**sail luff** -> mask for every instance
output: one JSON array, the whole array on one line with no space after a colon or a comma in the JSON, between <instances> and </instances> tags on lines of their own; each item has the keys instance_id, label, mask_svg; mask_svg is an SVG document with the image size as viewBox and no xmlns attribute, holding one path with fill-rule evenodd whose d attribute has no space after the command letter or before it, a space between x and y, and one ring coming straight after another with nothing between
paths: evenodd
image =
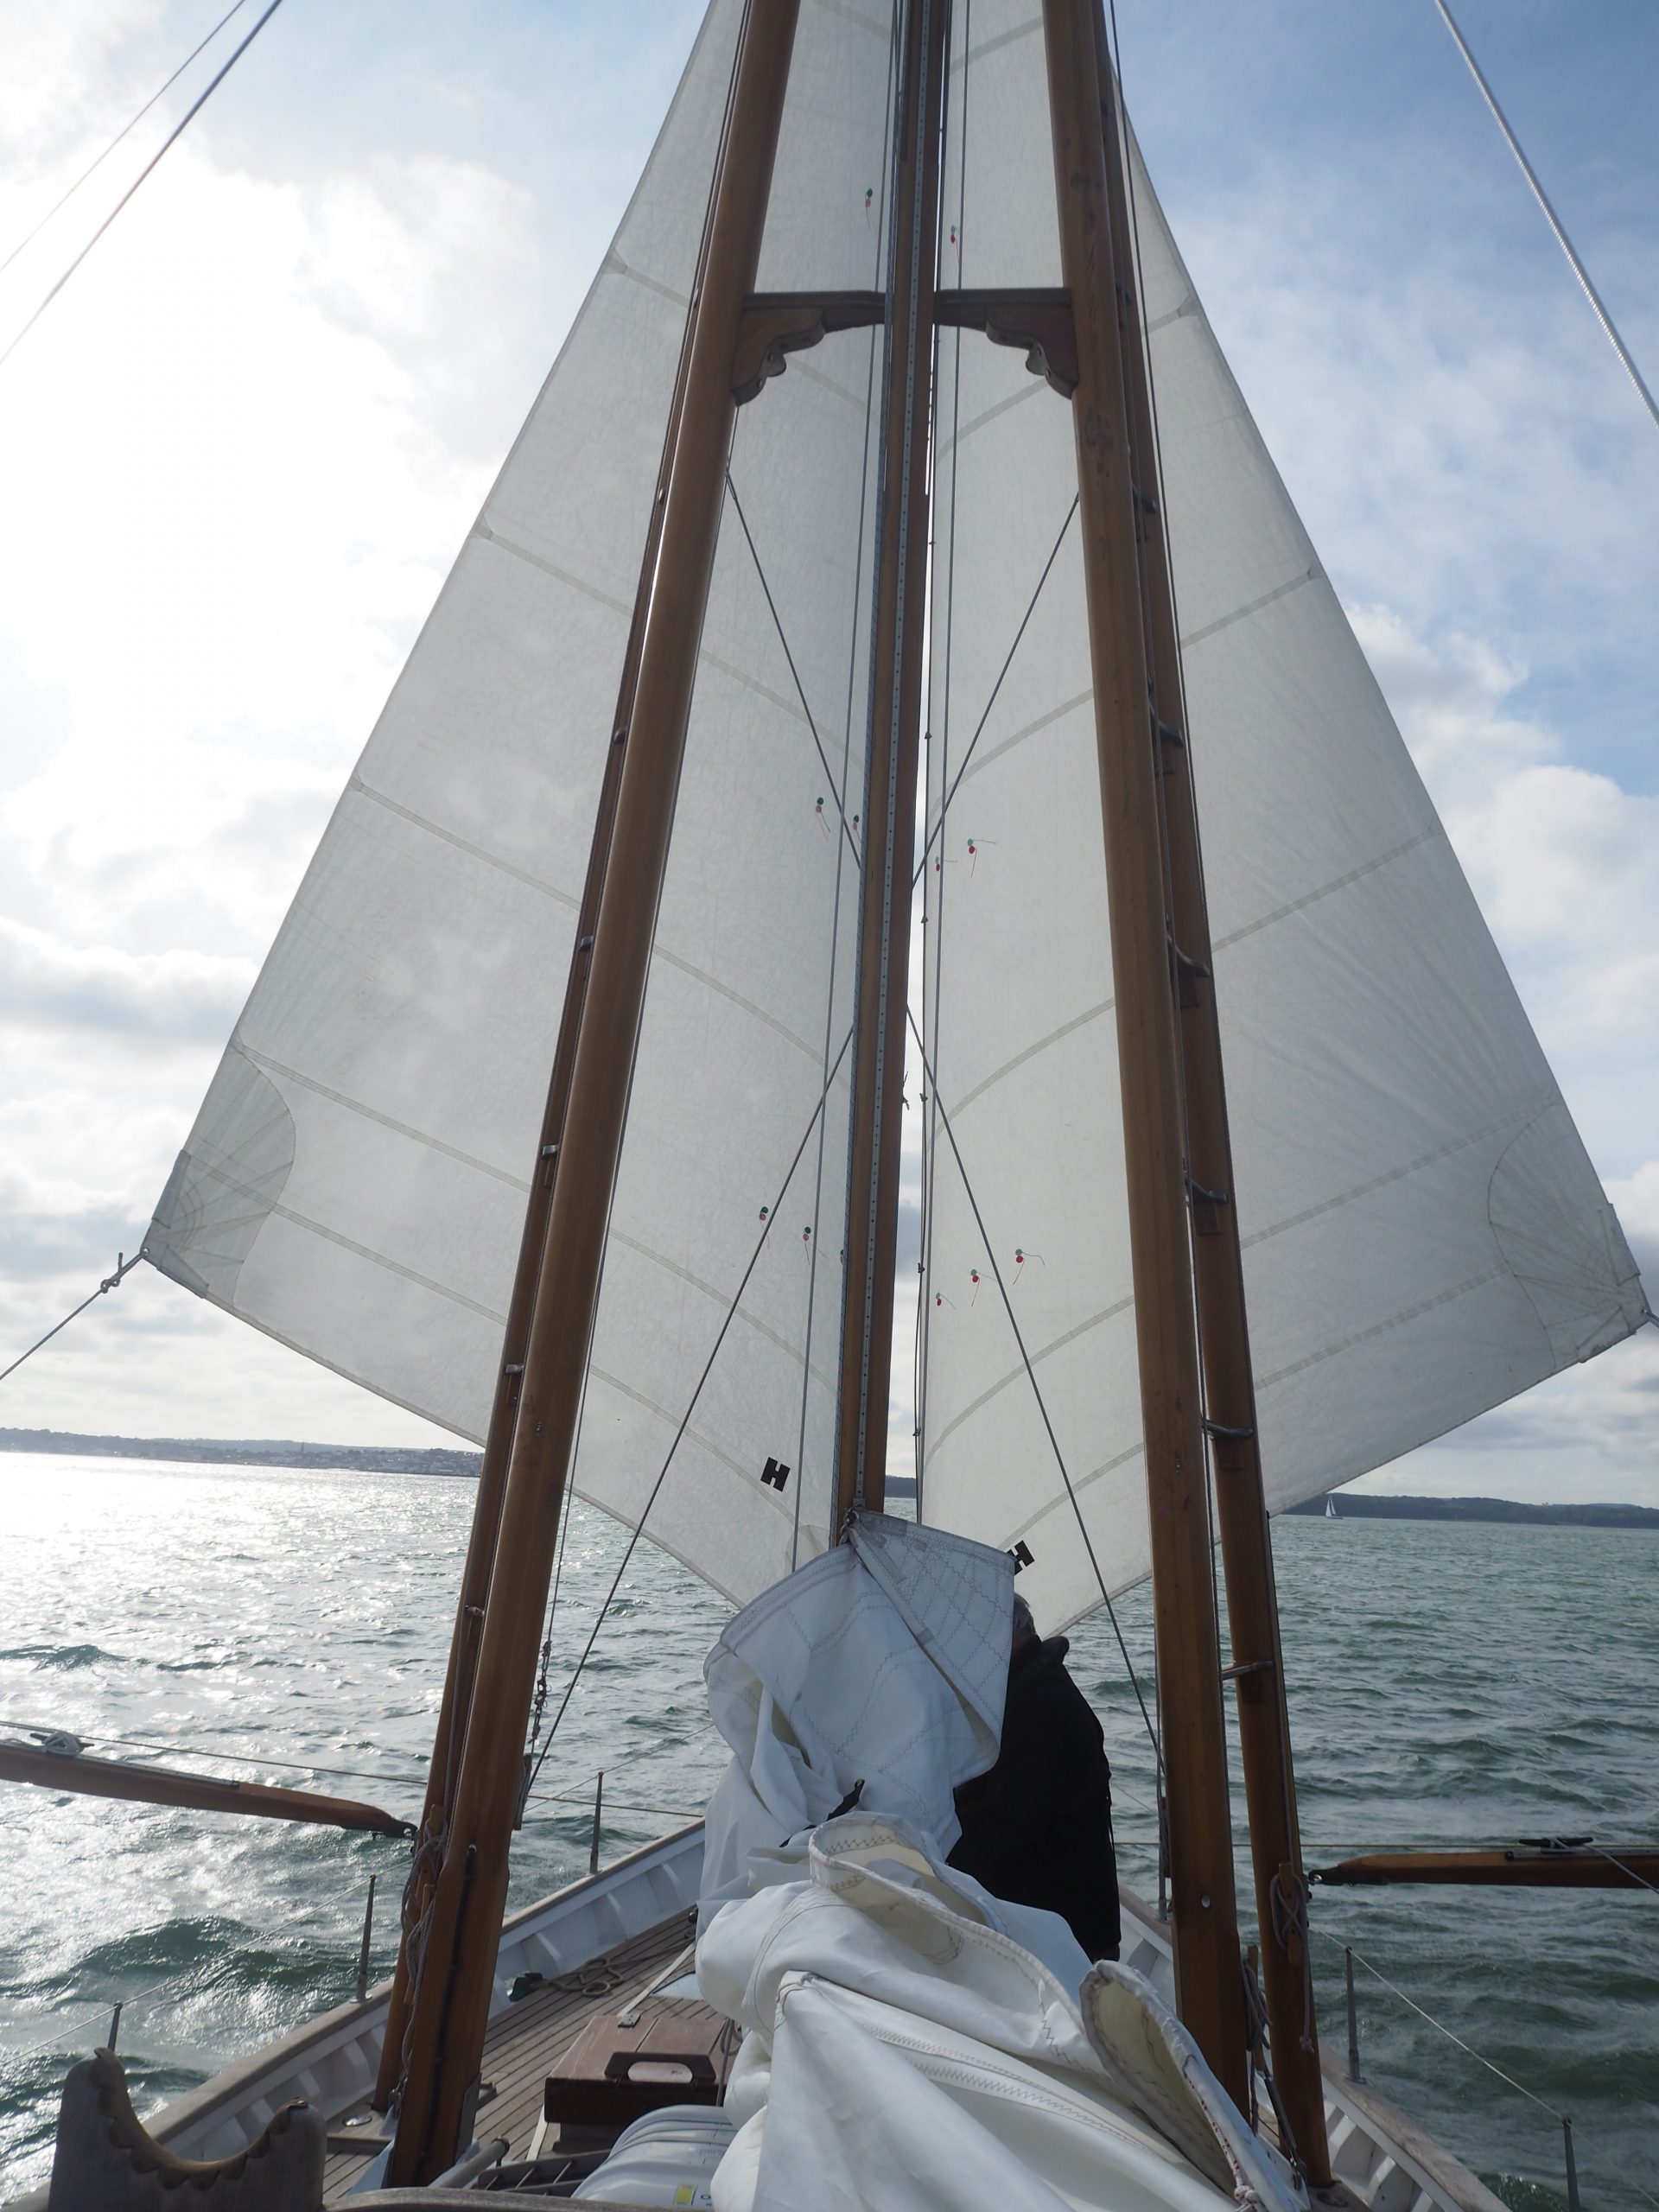
<instances>
[{"instance_id":1,"label":"sail luff","mask_svg":"<svg viewBox=\"0 0 1659 2212\"><path fill-rule=\"evenodd\" d=\"M884 1501L904 1090L905 1038L912 900L912 839L920 752L927 581L930 466L941 122L950 19L948 0L911 0L905 14L894 159L880 479L861 860L861 899L838 1418L836 1525L857 1505L879 1510Z\"/></svg>"},{"instance_id":2,"label":"sail luff","mask_svg":"<svg viewBox=\"0 0 1659 2212\"><path fill-rule=\"evenodd\" d=\"M578 1421L719 529L735 407L731 380L745 301L756 284L799 0L776 0L745 10L715 184L702 286L692 304L683 392L612 837L562 1147L568 1169L556 1178L467 1738L410 2028L407 2079L386 2179L392 2185L429 2182L449 2166L464 2140L483 2050L537 1646Z\"/></svg>"},{"instance_id":3,"label":"sail luff","mask_svg":"<svg viewBox=\"0 0 1659 2212\"><path fill-rule=\"evenodd\" d=\"M1115 269L1113 207L1122 185L1104 132L1111 112L1104 56L1097 51L1093 0L1045 0L1044 20L1063 276L1071 296L1078 384L1071 398L1109 906L1141 1418L1150 1512L1155 1642L1168 1806L1177 2009L1220 2081L1242 2109L1248 2103L1246 2026L1235 1904L1230 1795L1211 1570L1211 1538L1189 1234L1189 1192L1159 795L1159 734L1151 711L1138 548L1140 512L1151 491L1133 480L1119 318L1135 319Z\"/></svg>"},{"instance_id":4,"label":"sail luff","mask_svg":"<svg viewBox=\"0 0 1659 2212\"><path fill-rule=\"evenodd\" d=\"M1159 461L1154 398L1140 323L1141 284L1126 118L1109 61L1103 10L1096 0L1096 36L1104 67L1101 105L1108 132L1115 259L1137 308L1124 317L1122 357L1139 478L1155 495L1143 512L1141 555L1147 591L1154 717L1160 726L1160 780L1173 942L1178 972L1179 1033L1188 1175L1209 1197L1192 1249L1215 1525L1222 1555L1233 1681L1275 2092L1294 2155L1313 2187L1332 2182L1285 1675L1272 1547L1263 1479L1215 978Z\"/></svg>"}]
</instances>

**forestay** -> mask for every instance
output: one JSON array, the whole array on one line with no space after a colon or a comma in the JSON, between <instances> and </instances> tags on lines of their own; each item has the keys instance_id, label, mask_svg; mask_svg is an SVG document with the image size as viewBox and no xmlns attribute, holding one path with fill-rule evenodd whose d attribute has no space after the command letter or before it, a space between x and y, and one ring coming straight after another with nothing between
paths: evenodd
<instances>
[{"instance_id":1,"label":"forestay","mask_svg":"<svg viewBox=\"0 0 1659 2212\"><path fill-rule=\"evenodd\" d=\"M1380 1464L1630 1333L1647 1311L1631 1257L1433 809L1228 369L1138 160L1134 184L1216 959L1268 1504L1277 1510ZM946 1528L1032 1554L1020 1584L1048 1628L1099 1602L1077 1512L1114 1589L1144 1574L1148 1562L1115 1030L1080 552L1066 518L1076 480L1070 410L1013 355L950 334L942 352L929 819L926 1028L938 1090L930 1111L923 1350L923 1513ZM1028 0L976 0L970 53L956 54L947 179L948 283L1029 284L1058 282L1040 26ZM1009 1316L1012 1308L1077 1502L1073 1508ZM1058 539L1060 548L999 690L997 678ZM983 1224L976 1219L941 1115L949 1118Z\"/></svg>"},{"instance_id":2,"label":"forestay","mask_svg":"<svg viewBox=\"0 0 1659 2212\"><path fill-rule=\"evenodd\" d=\"M715 0L648 168L588 299L364 752L245 1008L149 1231L148 1255L171 1276L275 1337L452 1429L478 1439L486 1427L595 808L741 12L737 0ZM823 1546L827 1524L848 1114L846 1059L856 913L856 816L861 806L871 488L871 373L880 339L866 329L833 337L739 415L727 512L722 524L594 1342L575 1484L583 1496L637 1521L691 1408L649 1532L727 1593L745 1599ZM881 285L891 10L804 0L759 281L766 289ZM769 1459L791 1470L782 1491L760 1480Z\"/></svg>"}]
</instances>

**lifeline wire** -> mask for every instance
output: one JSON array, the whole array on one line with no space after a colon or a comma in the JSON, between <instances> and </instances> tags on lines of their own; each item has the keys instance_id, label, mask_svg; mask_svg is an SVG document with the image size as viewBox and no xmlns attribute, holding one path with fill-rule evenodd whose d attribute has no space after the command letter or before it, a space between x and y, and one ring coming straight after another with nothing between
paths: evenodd
<instances>
[{"instance_id":1,"label":"lifeline wire","mask_svg":"<svg viewBox=\"0 0 1659 2212\"><path fill-rule=\"evenodd\" d=\"M741 1303L827 1098L829 1092L852 1040L849 1031L785 1173L775 1204L769 1209L753 1253L733 1296L711 1350L639 1519L629 1535L623 1556L549 1730L545 1742L525 1784L525 1797L533 1787L633 1554L649 1514L657 1499Z\"/></svg>"},{"instance_id":2,"label":"lifeline wire","mask_svg":"<svg viewBox=\"0 0 1659 2212\"><path fill-rule=\"evenodd\" d=\"M251 29L188 110L152 157L0 354L0 365L3 365L87 257L260 32L282 3L282 0L271 0Z\"/></svg>"},{"instance_id":3,"label":"lifeline wire","mask_svg":"<svg viewBox=\"0 0 1659 2212\"><path fill-rule=\"evenodd\" d=\"M0 262L2 273L32 242L171 87L245 3L245 0L233 0L232 5L161 86L46 213Z\"/></svg>"},{"instance_id":4,"label":"lifeline wire","mask_svg":"<svg viewBox=\"0 0 1659 2212\"><path fill-rule=\"evenodd\" d=\"M117 1270L100 1282L98 1288L3 1370L0 1371L0 1382L3 1382L29 1358L101 1296L118 1287L144 1255L141 1249L130 1260L118 1254Z\"/></svg>"},{"instance_id":5,"label":"lifeline wire","mask_svg":"<svg viewBox=\"0 0 1659 2212\"><path fill-rule=\"evenodd\" d=\"M1163 1753L1121 1626L1031 1360L949 1118L938 1096L938 1085L913 1015L906 1008L907 1017L938 1108L939 1121L951 1148L976 1223L1048 1438L1076 1516L1082 1538L1127 1669L1154 1754L1160 1776L1164 1772Z\"/></svg>"},{"instance_id":6,"label":"lifeline wire","mask_svg":"<svg viewBox=\"0 0 1659 2212\"><path fill-rule=\"evenodd\" d=\"M1656 427L1659 427L1659 406L1641 374L1612 318L1599 295L1445 0L1435 0L1436 8L1453 40L1573 270L1604 332Z\"/></svg>"},{"instance_id":7,"label":"lifeline wire","mask_svg":"<svg viewBox=\"0 0 1659 2212\"><path fill-rule=\"evenodd\" d=\"M1478 2051L1408 1996L1356 1950L1320 1929L1310 1929L1310 1932L1335 1948L1350 1950L1355 1961L1400 2001L1482 2066L1560 2124L1569 2118ZM1604 2162L1633 2187L1647 2202L1659 2206L1659 2199L1611 2160Z\"/></svg>"}]
</instances>

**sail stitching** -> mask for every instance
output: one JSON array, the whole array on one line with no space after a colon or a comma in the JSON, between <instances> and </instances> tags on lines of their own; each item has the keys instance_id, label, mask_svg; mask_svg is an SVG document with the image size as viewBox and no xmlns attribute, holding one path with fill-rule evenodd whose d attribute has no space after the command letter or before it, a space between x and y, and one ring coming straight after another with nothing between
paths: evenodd
<instances>
[{"instance_id":1,"label":"sail stitching","mask_svg":"<svg viewBox=\"0 0 1659 2212\"><path fill-rule=\"evenodd\" d=\"M282 1203L265 1201L257 1190L199 1156L196 1163L203 1175L257 1202L263 1216L281 1217L485 1318L499 1327L505 1327L506 1315L391 1258ZM307 1357L322 1358L322 1354L307 1349ZM372 1386L384 1395L378 1383Z\"/></svg>"},{"instance_id":2,"label":"sail stitching","mask_svg":"<svg viewBox=\"0 0 1659 2212\"><path fill-rule=\"evenodd\" d=\"M405 805L365 782L360 774L354 770L346 788L487 865L575 911L579 906L578 899L550 881L462 836L449 827Z\"/></svg>"},{"instance_id":3,"label":"sail stitching","mask_svg":"<svg viewBox=\"0 0 1659 2212\"><path fill-rule=\"evenodd\" d=\"M251 1047L239 1039L232 1039L232 1049L257 1067L281 1076L355 1114L364 1116L410 1140L446 1155L524 1194L531 1188L528 1180L405 1123Z\"/></svg>"},{"instance_id":4,"label":"sail stitching","mask_svg":"<svg viewBox=\"0 0 1659 2212\"><path fill-rule=\"evenodd\" d=\"M1132 1309L1133 1296L1128 1296L1094 1313L1030 1354L1030 1364L1034 1367L1111 1319ZM940 1430L927 1456L930 1460L954 1431L1020 1378L1027 1370L1023 1363L1010 1369L974 1399Z\"/></svg>"},{"instance_id":5,"label":"sail stitching","mask_svg":"<svg viewBox=\"0 0 1659 2212\"><path fill-rule=\"evenodd\" d=\"M956 1110L958 1116L1003 1078L1070 1034L1091 1023L1112 1010L1116 1001L1113 995L1076 1015L1003 1063L959 1098Z\"/></svg>"},{"instance_id":6,"label":"sail stitching","mask_svg":"<svg viewBox=\"0 0 1659 2212\"><path fill-rule=\"evenodd\" d=\"M1299 912L1425 845L1444 836L1443 827L1436 822L1417 834L1286 905L1212 940L1212 952L1218 952Z\"/></svg>"},{"instance_id":7,"label":"sail stitching","mask_svg":"<svg viewBox=\"0 0 1659 2212\"><path fill-rule=\"evenodd\" d=\"M471 533L475 538L499 545L503 550L617 613L632 617L632 605L493 529L481 516Z\"/></svg>"},{"instance_id":8,"label":"sail stitching","mask_svg":"<svg viewBox=\"0 0 1659 2212\"><path fill-rule=\"evenodd\" d=\"M588 1370L592 1379L604 1382L670 1426L676 1426L677 1416L671 1410L616 1374L593 1363ZM708 1433L687 1422L681 1433L728 1467L742 1480L746 1492L753 1490L753 1471ZM615 1510L616 1501L596 1495L597 1484L584 1491L584 1478L577 1477L574 1486L604 1510ZM785 1510L781 1498L762 1484L760 1501L781 1515Z\"/></svg>"},{"instance_id":9,"label":"sail stitching","mask_svg":"<svg viewBox=\"0 0 1659 2212\"><path fill-rule=\"evenodd\" d=\"M1537 1117L1531 1109L1519 1116L1510 1113L1418 1156L1374 1178L1327 1198L1241 1239L1241 1249L1250 1248L1364 1198L1511 1128L1523 1128Z\"/></svg>"},{"instance_id":10,"label":"sail stitching","mask_svg":"<svg viewBox=\"0 0 1659 2212\"><path fill-rule=\"evenodd\" d=\"M1501 1262L1455 1285L1401 1308L1386 1318L1256 1380L1258 1394L1330 1358L1351 1350L1425 1313L1496 1281L1509 1279L1509 1269Z\"/></svg>"},{"instance_id":11,"label":"sail stitching","mask_svg":"<svg viewBox=\"0 0 1659 2212\"><path fill-rule=\"evenodd\" d=\"M610 1240L624 1245L722 1306L728 1303L726 1294L662 1252L621 1230L612 1228ZM804 1362L800 1349L751 1309L738 1306L736 1314L752 1328L783 1351L793 1363ZM829 1386L831 1378L821 1370L816 1370L819 1381Z\"/></svg>"},{"instance_id":12,"label":"sail stitching","mask_svg":"<svg viewBox=\"0 0 1659 2212\"><path fill-rule=\"evenodd\" d=\"M938 442L940 450L957 451L961 444L995 419L1014 407L1027 404L1039 397L1048 388L1041 379L1030 379L1022 388L996 402L954 431L949 439Z\"/></svg>"},{"instance_id":13,"label":"sail stitching","mask_svg":"<svg viewBox=\"0 0 1659 2212\"><path fill-rule=\"evenodd\" d=\"M1180 638L1179 642L1182 650L1186 651L1255 613L1319 578L1322 571L1315 563L1304 572L1276 587L1248 603Z\"/></svg>"},{"instance_id":14,"label":"sail stitching","mask_svg":"<svg viewBox=\"0 0 1659 2212\"><path fill-rule=\"evenodd\" d=\"M618 275L670 302L683 312L689 308L690 302L688 296L628 263L613 246L602 266L602 272Z\"/></svg>"},{"instance_id":15,"label":"sail stitching","mask_svg":"<svg viewBox=\"0 0 1659 2212\"><path fill-rule=\"evenodd\" d=\"M976 774L1031 737L1037 734L1057 721L1092 702L1093 692L1091 687L1051 709L981 755L970 771L965 772L963 780L967 780L969 773Z\"/></svg>"}]
</instances>

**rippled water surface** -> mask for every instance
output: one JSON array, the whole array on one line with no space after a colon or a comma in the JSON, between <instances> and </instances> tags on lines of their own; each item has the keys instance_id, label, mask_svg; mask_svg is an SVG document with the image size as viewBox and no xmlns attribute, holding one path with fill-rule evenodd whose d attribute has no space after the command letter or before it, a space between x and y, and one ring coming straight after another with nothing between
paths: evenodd
<instances>
[{"instance_id":1,"label":"rippled water surface","mask_svg":"<svg viewBox=\"0 0 1659 2212\"><path fill-rule=\"evenodd\" d=\"M252 1778L299 1783L416 1812L473 1491L462 1481L6 1455L0 1459L0 1724L60 1726L136 1759L159 1745ZM1281 1603L1309 1860L1367 1846L1570 1832L1628 1842L1659 1834L1659 1540L1644 1535L1480 1525L1300 1520L1276 1524ZM373 1971L389 1970L405 1848L373 1837L1 1788L8 1878L0 1891L0 2175L15 2190L45 2177L57 2088L67 2061L105 2037L111 2003L125 2000L119 2044L143 2109L351 1993L370 1873L380 1879ZM1407 1890L1315 1892L1324 2031L1341 2044L1341 1943L1574 2125L1586 2212L1630 2212L1659 2201L1659 1897ZM517 1846L512 1902L523 1904L586 1868L595 1770L604 1767L607 1858L695 1813L722 1764L701 1698L701 1661L727 1610L672 1564L641 1546L575 1694ZM1521 2208L1565 2203L1560 2125L1421 2020L1362 1967L1358 1992L1363 2071ZM1072 1667L1105 1718L1116 1773L1125 1873L1153 1891L1151 1758L1109 1626L1096 1619L1076 1633ZM563 1562L548 1707L556 1707L622 1551L618 1532L598 1515L577 1514ZM1118 1608L1129 1649L1149 1681L1149 1611L1141 1592Z\"/></svg>"}]
</instances>

